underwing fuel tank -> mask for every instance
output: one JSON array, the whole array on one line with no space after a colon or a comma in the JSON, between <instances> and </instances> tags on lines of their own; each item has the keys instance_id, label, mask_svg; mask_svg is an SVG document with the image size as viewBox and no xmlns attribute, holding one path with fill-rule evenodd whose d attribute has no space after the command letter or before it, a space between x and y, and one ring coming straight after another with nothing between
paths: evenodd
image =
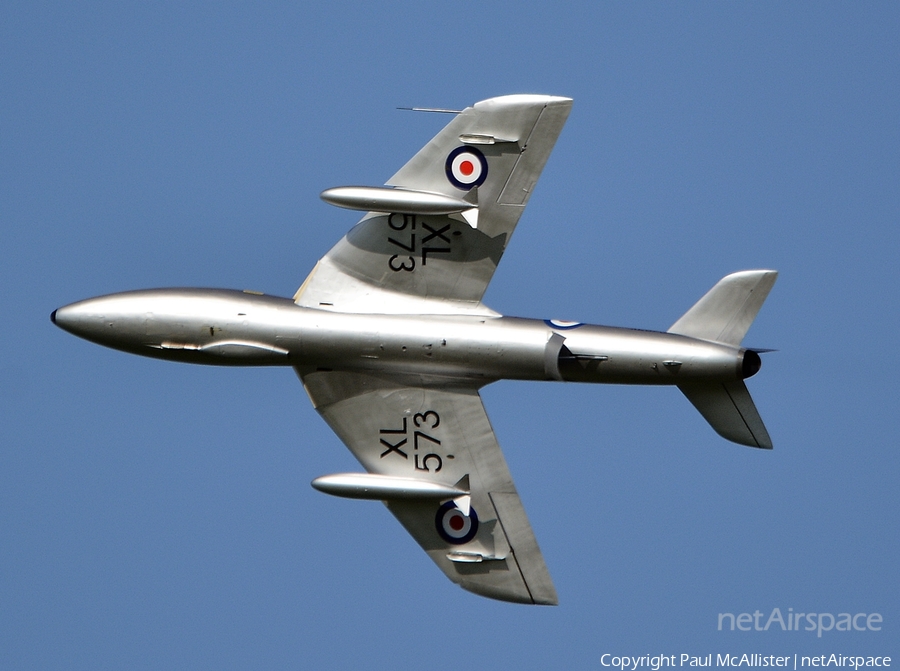
<instances>
[{"instance_id":1,"label":"underwing fuel tank","mask_svg":"<svg viewBox=\"0 0 900 671\"><path fill-rule=\"evenodd\" d=\"M443 500L456 498L469 495L469 490L417 478L397 477L366 473L344 473L324 476L314 479L311 483L313 488L332 495L348 498L379 500Z\"/></svg>"},{"instance_id":2,"label":"underwing fuel tank","mask_svg":"<svg viewBox=\"0 0 900 671\"><path fill-rule=\"evenodd\" d=\"M445 195L406 189L398 189L382 187L335 187L321 192L320 197L327 203L348 209L403 214L419 214L436 215L458 213L474 208L471 203Z\"/></svg>"}]
</instances>

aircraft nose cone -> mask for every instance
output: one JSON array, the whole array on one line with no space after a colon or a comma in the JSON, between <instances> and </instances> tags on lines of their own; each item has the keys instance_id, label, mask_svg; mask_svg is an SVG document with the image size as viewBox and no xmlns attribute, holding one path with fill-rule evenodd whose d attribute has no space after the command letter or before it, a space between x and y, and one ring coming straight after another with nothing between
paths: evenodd
<instances>
[{"instance_id":1,"label":"aircraft nose cone","mask_svg":"<svg viewBox=\"0 0 900 671\"><path fill-rule=\"evenodd\" d=\"M78 320L73 317L72 306L66 306L56 309L51 313L50 318L52 323L62 329L70 332L74 332L73 328L77 328L75 322Z\"/></svg>"},{"instance_id":2,"label":"aircraft nose cone","mask_svg":"<svg viewBox=\"0 0 900 671\"><path fill-rule=\"evenodd\" d=\"M61 329L80 337L92 340L103 336L103 312L99 301L93 299L75 303L61 307L53 311L50 316L51 322Z\"/></svg>"},{"instance_id":3,"label":"aircraft nose cone","mask_svg":"<svg viewBox=\"0 0 900 671\"><path fill-rule=\"evenodd\" d=\"M74 335L98 344L119 349L135 347L142 347L147 344L147 317L160 302L160 291L144 291L142 292L125 292L86 299L60 307L51 314L51 321L58 327Z\"/></svg>"}]
</instances>

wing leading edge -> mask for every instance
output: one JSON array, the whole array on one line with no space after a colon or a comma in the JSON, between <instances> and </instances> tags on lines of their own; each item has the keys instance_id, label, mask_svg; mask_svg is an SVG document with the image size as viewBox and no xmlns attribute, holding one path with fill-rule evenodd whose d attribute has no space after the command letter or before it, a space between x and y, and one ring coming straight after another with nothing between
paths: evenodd
<instances>
[{"instance_id":1,"label":"wing leading edge","mask_svg":"<svg viewBox=\"0 0 900 671\"><path fill-rule=\"evenodd\" d=\"M468 496L443 499L432 497L395 498L385 501L388 508L445 574L464 589L496 599L531 604L556 605L558 596L476 388L464 386L438 387L429 385L427 380L402 380L392 377L349 372L297 370L315 407L369 473L398 478L415 478L456 491L466 489Z\"/></svg>"}]
</instances>

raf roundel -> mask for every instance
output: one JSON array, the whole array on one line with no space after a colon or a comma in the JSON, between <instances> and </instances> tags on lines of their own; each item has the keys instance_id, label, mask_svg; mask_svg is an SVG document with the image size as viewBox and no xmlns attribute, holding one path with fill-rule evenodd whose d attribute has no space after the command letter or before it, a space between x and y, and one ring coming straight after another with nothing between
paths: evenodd
<instances>
[{"instance_id":1,"label":"raf roundel","mask_svg":"<svg viewBox=\"0 0 900 671\"><path fill-rule=\"evenodd\" d=\"M438 509L435 520L436 528L442 539L451 544L458 545L467 543L476 537L478 527L478 518L474 508L470 508L468 517L459 509L453 501L448 501Z\"/></svg>"},{"instance_id":2,"label":"raf roundel","mask_svg":"<svg viewBox=\"0 0 900 671\"><path fill-rule=\"evenodd\" d=\"M462 146L455 149L448 155L445 165L446 174L449 181L459 189L468 190L481 185L485 182L488 172L488 166L485 156L475 147Z\"/></svg>"}]
</instances>

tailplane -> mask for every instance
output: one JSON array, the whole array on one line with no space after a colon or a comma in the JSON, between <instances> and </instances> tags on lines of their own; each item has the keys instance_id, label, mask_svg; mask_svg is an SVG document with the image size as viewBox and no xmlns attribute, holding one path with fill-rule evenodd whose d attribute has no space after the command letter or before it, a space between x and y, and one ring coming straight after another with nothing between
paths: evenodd
<instances>
[{"instance_id":1,"label":"tailplane","mask_svg":"<svg viewBox=\"0 0 900 671\"><path fill-rule=\"evenodd\" d=\"M772 449L772 442L745 384L741 379L724 383L718 382L712 383L679 385L679 388L718 434L731 441L744 445L765 449Z\"/></svg>"}]
</instances>

